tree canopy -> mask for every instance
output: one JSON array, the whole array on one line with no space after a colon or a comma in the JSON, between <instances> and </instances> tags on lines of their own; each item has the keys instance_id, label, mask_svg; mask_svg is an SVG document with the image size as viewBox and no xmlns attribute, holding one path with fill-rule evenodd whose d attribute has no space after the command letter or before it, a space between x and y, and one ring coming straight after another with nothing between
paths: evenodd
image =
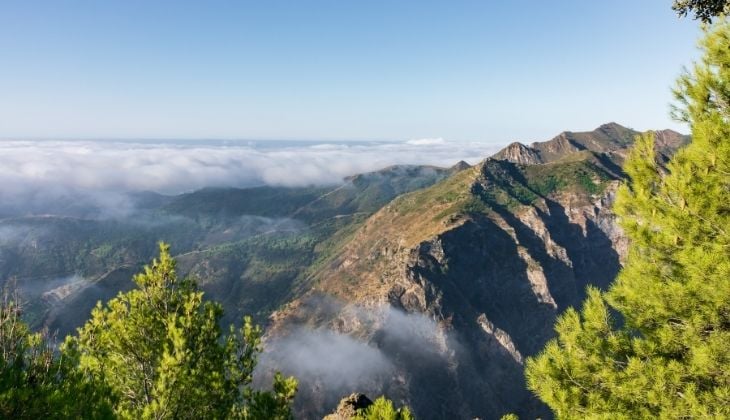
<instances>
[{"instance_id":1,"label":"tree canopy","mask_svg":"<svg viewBox=\"0 0 730 420\"><path fill-rule=\"evenodd\" d=\"M224 335L218 325L223 312L220 304L203 300L203 294L191 280L177 278L174 260L170 255L168 245L160 244L160 257L134 278L137 288L120 294L105 305L99 304L92 312L90 320L79 330L78 337L69 337L64 345L64 354L77 362L81 372L108 387L111 392L115 415L122 418L211 418L287 419L291 417L290 404L296 388L296 380L276 374L272 391L252 390L251 383L257 355L261 349L261 332L247 317L241 330L231 329Z\"/></svg>"},{"instance_id":2,"label":"tree canopy","mask_svg":"<svg viewBox=\"0 0 730 420\"><path fill-rule=\"evenodd\" d=\"M672 7L681 16L686 16L691 13L693 14L695 18L707 23L711 22L715 18L730 11L730 0L675 0Z\"/></svg>"},{"instance_id":3,"label":"tree canopy","mask_svg":"<svg viewBox=\"0 0 730 420\"><path fill-rule=\"evenodd\" d=\"M371 405L364 409L358 411L355 417L356 420L414 420L414 416L411 414L410 409L406 406L400 408L396 408L392 401L383 396L381 396L374 401Z\"/></svg>"},{"instance_id":4,"label":"tree canopy","mask_svg":"<svg viewBox=\"0 0 730 420\"><path fill-rule=\"evenodd\" d=\"M31 333L27 325L20 319L21 309L17 294L12 293L5 289L0 297L0 418L15 419L62 419L71 418L100 419L112 417L112 410L108 400L109 395L106 388L101 384L92 382L75 370L75 366L66 358L58 357L54 352L50 341L44 333Z\"/></svg>"},{"instance_id":5,"label":"tree canopy","mask_svg":"<svg viewBox=\"0 0 730 420\"><path fill-rule=\"evenodd\" d=\"M675 93L681 104L676 110L677 116L691 123L692 143L676 154L666 169L656 162L654 136L650 133L640 138L624 166L631 180L618 193L615 210L631 243L626 263L613 286L605 293L591 288L581 311L568 309L556 323L557 338L551 341L540 355L528 360L526 365L528 385L561 418L730 418L730 230L730 23L721 19L707 29L702 44L704 57L681 77Z\"/></svg>"}]
</instances>

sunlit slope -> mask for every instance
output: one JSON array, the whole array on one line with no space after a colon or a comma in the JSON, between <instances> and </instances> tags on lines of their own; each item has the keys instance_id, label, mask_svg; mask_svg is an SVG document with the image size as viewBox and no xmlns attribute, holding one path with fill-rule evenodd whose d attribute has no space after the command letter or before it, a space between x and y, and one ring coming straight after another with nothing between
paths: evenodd
<instances>
[{"instance_id":1,"label":"sunlit slope","mask_svg":"<svg viewBox=\"0 0 730 420\"><path fill-rule=\"evenodd\" d=\"M240 321L240 313L251 313L263 322L269 312L296 294L297 284L309 267L327 248L327 238L345 235L383 205L399 194L430 185L448 176L456 169L425 166L394 166L380 171L353 176L336 186L295 188L278 187L236 188L210 188L176 196L162 196L152 193L138 194L129 199L134 205L128 216L106 217L72 217L56 215L22 216L0 219L0 277L4 283L14 281L25 294L28 302L26 317L35 326L48 325L64 334L84 320L98 299L106 299L131 283L131 273L155 254L158 240L169 242L183 272L199 279L208 293L226 304L231 321Z\"/></svg>"},{"instance_id":2,"label":"sunlit slope","mask_svg":"<svg viewBox=\"0 0 730 420\"><path fill-rule=\"evenodd\" d=\"M600 127L597 134L565 135L576 147L572 150L549 147L522 147L514 149L550 159L526 164L527 158L502 152L433 185L397 197L348 234L329 238L327 250L314 264L306 281L312 288L274 314L272 334L283 334L295 324L331 328L380 346L380 327L351 321L352 308L390 306L407 312L426 315L459 339L457 343L433 343L443 359L443 366L455 366L426 377L418 374L407 355L396 350L390 355L400 370L388 393L408 400L420 416L438 413L456 418L468 416L496 417L510 411L529 417L547 415L548 411L524 387L522 364L525 357L538 351L553 334L552 326L558 313L582 301L588 284L604 288L613 280L625 255L626 241L610 209L616 188L624 177L621 164L635 132L613 124ZM687 141L685 136L657 132L657 148L667 155ZM311 300L323 295L333 296L343 303L340 310L325 313L312 309ZM424 389L439 389L439 400L425 394ZM318 412L316 407L304 407L309 412ZM551 140L553 146L564 140Z\"/></svg>"}]
</instances>

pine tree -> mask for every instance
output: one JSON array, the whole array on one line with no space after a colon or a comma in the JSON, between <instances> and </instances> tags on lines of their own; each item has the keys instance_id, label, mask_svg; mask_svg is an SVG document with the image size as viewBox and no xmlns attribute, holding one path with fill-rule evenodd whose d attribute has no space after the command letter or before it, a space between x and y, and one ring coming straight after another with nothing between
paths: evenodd
<instances>
[{"instance_id":1,"label":"pine tree","mask_svg":"<svg viewBox=\"0 0 730 420\"><path fill-rule=\"evenodd\" d=\"M238 332L232 327L227 335L222 334L219 324L223 311L220 304L203 300L203 294L192 281L177 279L174 259L170 256L168 245L160 244L160 257L134 278L137 288L119 295L103 306L99 303L92 312L91 319L78 331L78 336L67 339L63 352L78 362L81 370L112 389L115 413L120 418L190 419L245 418L286 419L291 417L290 406L296 387L295 379L276 375L273 392L256 391L250 388L257 355L261 349L261 329L252 325L250 318L246 318L243 326Z\"/></svg>"},{"instance_id":2,"label":"pine tree","mask_svg":"<svg viewBox=\"0 0 730 420\"><path fill-rule=\"evenodd\" d=\"M44 333L32 333L28 327L21 319L21 308L17 294L4 289L0 296L0 418L15 419L61 419L74 418L97 419L112 418L111 408L107 401L108 394L102 384L90 382L87 378L79 373L68 359L59 357L54 353L51 341Z\"/></svg>"},{"instance_id":3,"label":"pine tree","mask_svg":"<svg viewBox=\"0 0 730 420\"><path fill-rule=\"evenodd\" d=\"M369 420L415 420L408 407L396 408L391 400L381 396L374 401L369 407L358 411L358 412L354 419Z\"/></svg>"},{"instance_id":4,"label":"pine tree","mask_svg":"<svg viewBox=\"0 0 730 420\"><path fill-rule=\"evenodd\" d=\"M728 12L730 9L730 0L674 0L672 7L680 16L685 16L691 13L693 14L695 18L707 23L711 22L716 17Z\"/></svg>"},{"instance_id":5,"label":"pine tree","mask_svg":"<svg viewBox=\"0 0 730 420\"><path fill-rule=\"evenodd\" d=\"M631 181L619 191L615 208L631 244L626 263L613 286L605 294L591 288L581 311L567 310L556 323L557 338L549 343L541 354L527 361L528 386L562 418L730 418L730 23L722 19L707 29L702 44L703 58L681 77L675 92L682 105L675 114L691 124L692 143L678 152L665 169L656 163L653 136L650 132L638 140L624 167Z\"/></svg>"}]
</instances>

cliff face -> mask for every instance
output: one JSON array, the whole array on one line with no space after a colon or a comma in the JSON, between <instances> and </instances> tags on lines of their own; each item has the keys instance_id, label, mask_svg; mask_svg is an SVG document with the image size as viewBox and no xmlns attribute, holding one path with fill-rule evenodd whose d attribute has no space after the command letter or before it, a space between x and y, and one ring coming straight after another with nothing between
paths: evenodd
<instances>
[{"instance_id":1,"label":"cliff face","mask_svg":"<svg viewBox=\"0 0 730 420\"><path fill-rule=\"evenodd\" d=\"M434 361L423 364L396 347L385 352L397 367L392 378L401 378L399 386L380 389L411 403L419 418L470 418L478 415L489 419L510 411L526 415L548 415L548 411L533 399L525 387L523 372L524 357L537 353L553 334L553 326L557 313L582 301L586 284L605 287L618 272L626 244L609 208L617 182L613 182L602 195L585 202L568 193L554 200L543 199L534 205L515 212L501 209L489 214L465 216L447 225L439 232L408 247L408 232L379 240L372 247L350 246L320 275L321 282L316 292L334 295L343 302L341 310L311 318L303 314L303 319L317 327L323 326L360 337L376 347L383 348L382 331L378 327L368 330L360 322L351 322L348 307L359 304L373 309L385 304L409 313L424 314L443 330L442 345L432 344ZM376 218L364 230L379 231ZM369 244L362 236L354 240ZM286 316L278 322L289 322Z\"/></svg>"},{"instance_id":2,"label":"cliff face","mask_svg":"<svg viewBox=\"0 0 730 420\"><path fill-rule=\"evenodd\" d=\"M329 329L352 335L382 351L394 367L382 388L363 390L372 395L383 392L412 405L418 418L494 418L511 411L526 416L549 416L549 411L526 390L523 375L524 357L536 354L553 335L553 325L558 313L583 301L588 284L605 289L618 273L628 245L610 209L620 180L619 160L624 154L621 147L600 147L585 139L579 148L565 135L540 148L541 156L564 154L561 158L546 164L534 163L535 154L526 148L513 145L479 165L463 171L427 189L401 196L376 213L351 237L339 244L341 248L312 275L315 285L310 292L275 315L272 336L285 335L294 324ZM382 337L394 333L382 323L353 322L350 314L355 307L389 308L426 317L439 332L431 341L429 363ZM322 295L334 296L339 303L338 309L312 315L311 307L301 302ZM332 407L317 407L308 402L300 407L314 414ZM609 125L598 130L612 132L617 128Z\"/></svg>"}]
</instances>

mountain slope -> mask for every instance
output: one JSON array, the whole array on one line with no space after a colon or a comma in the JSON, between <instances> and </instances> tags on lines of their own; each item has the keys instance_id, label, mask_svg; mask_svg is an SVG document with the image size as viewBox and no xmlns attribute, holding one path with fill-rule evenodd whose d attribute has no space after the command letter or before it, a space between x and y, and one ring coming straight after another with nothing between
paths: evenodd
<instances>
[{"instance_id":1,"label":"mountain slope","mask_svg":"<svg viewBox=\"0 0 730 420\"><path fill-rule=\"evenodd\" d=\"M516 155L503 152L428 188L400 196L369 218L358 230L332 248L338 249L317 267L310 279L313 285L310 291L274 316L271 337L284 336L302 324L315 328L325 328L356 336L387 353L386 357L396 365L390 387L378 390L395 399L410 402L419 418L494 418L511 411L527 416L549 416L549 412L526 391L522 371L523 358L536 353L553 334L552 327L557 314L583 300L588 283L604 289L616 276L627 245L609 208L623 173L620 168L632 131L610 123L591 133L565 133L548 142L518 148L529 155ZM383 324L366 325L351 320L352 307L378 308L391 307L413 314L423 314L438 325L444 336L431 344L438 351L428 375L418 374L425 367L412 363L413 353L384 346L380 337L384 334ZM338 309L324 313L312 310L307 301L321 295L334 296L340 303ZM687 140L659 135L656 143L667 152ZM312 407L310 400L299 408L318 414L330 407ZM540 162L529 160L537 156Z\"/></svg>"},{"instance_id":2,"label":"mountain slope","mask_svg":"<svg viewBox=\"0 0 730 420\"><path fill-rule=\"evenodd\" d=\"M473 167L461 162L451 168L399 166L350 177L338 186L298 188L211 188L172 197L146 193L133 196L134 212L127 218L105 219L53 215L0 218L0 271L3 281L15 279L29 303L27 315L36 327L46 325L64 335L83 322L98 299L106 299L131 286L131 274L154 255L157 240L171 241L181 274L197 277L208 297L222 301L229 317L223 322L239 322L241 314L253 314L259 323L270 319L266 352L259 374L265 379L267 370L281 369L302 379L297 405L298 415L310 419L331 411L340 399L351 392L384 393L397 402L411 404L420 418L490 418L514 411L527 417L547 414L547 410L526 391L521 368L525 358L539 350L551 334L556 314L581 301L587 284L606 287L619 269L627 246L610 210L615 190L624 176L621 165L635 131L608 123L589 133L565 132L548 141L527 146L515 143ZM669 130L656 132L657 148L665 159L689 139Z\"/></svg>"},{"instance_id":3,"label":"mountain slope","mask_svg":"<svg viewBox=\"0 0 730 420\"><path fill-rule=\"evenodd\" d=\"M351 177L338 186L299 188L267 187L245 188L209 188L190 193L167 197L151 193L136 194L128 200L136 206L130 217L103 219L52 215L0 218L0 283L15 282L28 302L26 318L33 326L47 325L63 336L84 322L97 300L105 300L132 285L131 274L155 255L157 240L171 243L183 275L193 275L199 279L208 295L225 303L230 322L240 322L241 313L251 313L263 322L270 312L294 295L295 284L321 252L318 245L331 236L355 227L398 194L431 185L459 169L421 166L395 166L384 170Z\"/></svg>"}]
</instances>

